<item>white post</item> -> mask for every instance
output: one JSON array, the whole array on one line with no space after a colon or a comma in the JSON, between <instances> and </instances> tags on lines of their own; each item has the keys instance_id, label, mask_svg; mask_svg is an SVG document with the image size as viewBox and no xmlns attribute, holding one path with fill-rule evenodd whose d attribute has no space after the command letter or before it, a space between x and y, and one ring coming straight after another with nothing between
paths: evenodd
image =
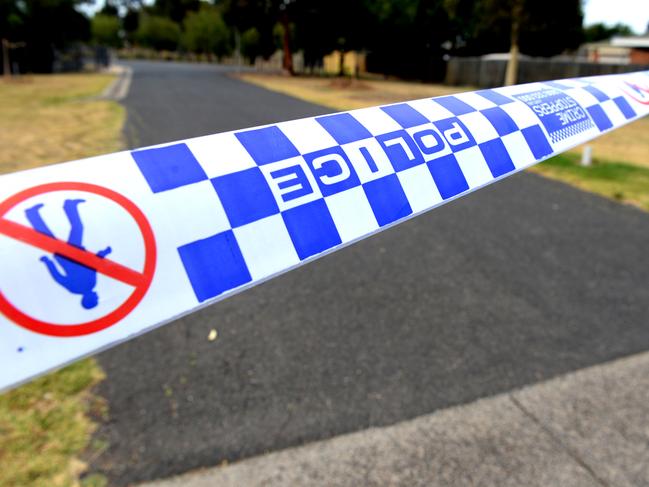
<instances>
[{"instance_id":1,"label":"white post","mask_svg":"<svg viewBox=\"0 0 649 487\"><path fill-rule=\"evenodd\" d=\"M584 145L581 160L581 166L587 167L592 165L592 146L588 145Z\"/></svg>"}]
</instances>

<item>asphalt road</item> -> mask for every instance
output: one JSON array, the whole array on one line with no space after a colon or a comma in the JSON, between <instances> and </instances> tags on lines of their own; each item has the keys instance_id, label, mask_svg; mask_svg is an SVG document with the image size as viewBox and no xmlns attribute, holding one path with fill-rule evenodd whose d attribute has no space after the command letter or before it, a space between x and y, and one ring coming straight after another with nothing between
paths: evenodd
<instances>
[{"instance_id":1,"label":"asphalt road","mask_svg":"<svg viewBox=\"0 0 649 487\"><path fill-rule=\"evenodd\" d=\"M100 355L99 360L107 375L98 392L108 401L109 419L97 430L97 439L108 442L108 448L91 462L91 470L104 473L115 486L162 477L373 426L387 425L629 354L649 349L649 215L534 175L523 173L410 221ZM131 145L147 145L175 139L322 113L328 110L228 78L223 67L135 62L131 92L124 102L128 110L127 135ZM219 339L211 342L206 338L212 328L218 329Z\"/></svg>"}]
</instances>

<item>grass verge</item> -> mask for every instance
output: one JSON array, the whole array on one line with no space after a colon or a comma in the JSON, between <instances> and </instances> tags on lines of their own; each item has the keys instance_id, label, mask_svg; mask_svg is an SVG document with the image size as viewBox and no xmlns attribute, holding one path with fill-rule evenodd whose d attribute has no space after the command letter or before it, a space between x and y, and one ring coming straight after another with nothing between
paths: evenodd
<instances>
[{"instance_id":1,"label":"grass verge","mask_svg":"<svg viewBox=\"0 0 649 487\"><path fill-rule=\"evenodd\" d=\"M91 394L90 389L104 377L94 360L84 360L0 396L0 486L69 486L77 484L78 477L84 470L85 466L76 456L87 447L95 427L88 415L92 410L93 416L102 412L103 406L100 400Z\"/></svg>"},{"instance_id":2,"label":"grass verge","mask_svg":"<svg viewBox=\"0 0 649 487\"><path fill-rule=\"evenodd\" d=\"M577 163L583 147L577 147L567 154L553 158L534 167L533 171L544 176L560 180L584 190L589 191L649 210L649 116L590 141L596 162L590 167L582 167ZM348 110L421 98L446 95L472 89L467 87L451 87L440 85L379 80L341 80L333 78L303 77L292 77L254 73L236 75L245 81L308 101L340 110Z\"/></svg>"},{"instance_id":3,"label":"grass verge","mask_svg":"<svg viewBox=\"0 0 649 487\"><path fill-rule=\"evenodd\" d=\"M645 117L618 129L612 131L588 143L593 148L593 156L597 159L603 161L611 161L622 160L627 163L649 169L649 117ZM576 153L581 153L583 149L583 145L574 149L569 152Z\"/></svg>"},{"instance_id":4,"label":"grass verge","mask_svg":"<svg viewBox=\"0 0 649 487\"><path fill-rule=\"evenodd\" d=\"M123 107L113 101L95 99L113 79L113 75L95 74L67 74L59 75L24 76L0 85L0 174L116 151L122 148L120 133L125 116Z\"/></svg>"},{"instance_id":5,"label":"grass verge","mask_svg":"<svg viewBox=\"0 0 649 487\"><path fill-rule=\"evenodd\" d=\"M580 165L580 156L572 153L566 153L554 157L531 168L533 172L562 181L584 190L596 193L615 200L634 205L649 212L649 168L633 164L605 161L595 161L592 166L586 167Z\"/></svg>"},{"instance_id":6,"label":"grass verge","mask_svg":"<svg viewBox=\"0 0 649 487\"><path fill-rule=\"evenodd\" d=\"M86 466L77 458L88 446L95 427L89 416L100 417L105 408L99 399L92 395L91 388L103 378L102 371L93 359L84 360L11 391L0 395L0 487L19 486L79 486L78 478ZM121 130L125 117L125 110L118 103L95 99L112 80L113 76L96 74L74 74L70 75L26 76L14 81L0 83L0 174L117 150L122 147Z\"/></svg>"},{"instance_id":7,"label":"grass verge","mask_svg":"<svg viewBox=\"0 0 649 487\"><path fill-rule=\"evenodd\" d=\"M254 73L242 73L237 75L238 78L256 85L338 110L348 110L421 98L447 95L473 89L468 87L452 87L443 85L387 80L353 80L346 78L308 77L304 76L290 77L286 76Z\"/></svg>"}]
</instances>

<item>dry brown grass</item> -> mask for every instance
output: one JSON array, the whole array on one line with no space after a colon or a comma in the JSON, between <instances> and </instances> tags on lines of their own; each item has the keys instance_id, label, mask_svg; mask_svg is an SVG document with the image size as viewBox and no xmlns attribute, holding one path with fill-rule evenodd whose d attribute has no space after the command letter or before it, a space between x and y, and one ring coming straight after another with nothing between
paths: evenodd
<instances>
[{"instance_id":1,"label":"dry brown grass","mask_svg":"<svg viewBox=\"0 0 649 487\"><path fill-rule=\"evenodd\" d=\"M254 73L243 73L236 76L241 79L261 86L271 90L280 92L339 110L348 110L414 99L445 95L470 90L471 88L453 87L431 84L386 80L354 80L333 78L311 77L291 77L279 75L270 75Z\"/></svg>"},{"instance_id":2,"label":"dry brown grass","mask_svg":"<svg viewBox=\"0 0 649 487\"><path fill-rule=\"evenodd\" d=\"M119 135L125 116L124 108L116 103L95 98L113 79L112 75L96 74L53 75L24 76L14 81L0 81L0 174L120 150L122 143Z\"/></svg>"},{"instance_id":3,"label":"dry brown grass","mask_svg":"<svg viewBox=\"0 0 649 487\"><path fill-rule=\"evenodd\" d=\"M254 73L246 73L237 75L242 79L274 91L283 93L339 110L348 110L421 98L439 96L472 90L472 87L452 87L441 85L395 81L373 81L363 80L350 82L349 80L341 81L334 78L302 77L292 77ZM649 118L645 118L603 136L590 143L593 147L593 156L598 160L621 161L640 166L649 167ZM581 146L570 151L576 153L581 153Z\"/></svg>"}]
</instances>

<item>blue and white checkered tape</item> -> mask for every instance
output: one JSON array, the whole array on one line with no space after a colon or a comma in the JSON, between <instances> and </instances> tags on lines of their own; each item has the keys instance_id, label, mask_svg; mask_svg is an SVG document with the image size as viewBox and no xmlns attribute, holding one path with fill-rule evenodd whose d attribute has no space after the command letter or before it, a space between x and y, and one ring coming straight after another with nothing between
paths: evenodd
<instances>
[{"instance_id":1,"label":"blue and white checkered tape","mask_svg":"<svg viewBox=\"0 0 649 487\"><path fill-rule=\"evenodd\" d=\"M196 138L7 175L0 179L0 389L6 388L78 358L118 343L295 267L516 172L649 113L649 72L518 85L351 111ZM75 245L88 256L84 273L74 269L76 254L64 252ZM39 231L53 238L42 244ZM52 270L47 262L57 260L59 268ZM72 228L83 228L83 244L79 235ZM127 271L110 271L111 264ZM85 248L106 250L94 254ZM128 269L136 275L129 281Z\"/></svg>"}]
</instances>

